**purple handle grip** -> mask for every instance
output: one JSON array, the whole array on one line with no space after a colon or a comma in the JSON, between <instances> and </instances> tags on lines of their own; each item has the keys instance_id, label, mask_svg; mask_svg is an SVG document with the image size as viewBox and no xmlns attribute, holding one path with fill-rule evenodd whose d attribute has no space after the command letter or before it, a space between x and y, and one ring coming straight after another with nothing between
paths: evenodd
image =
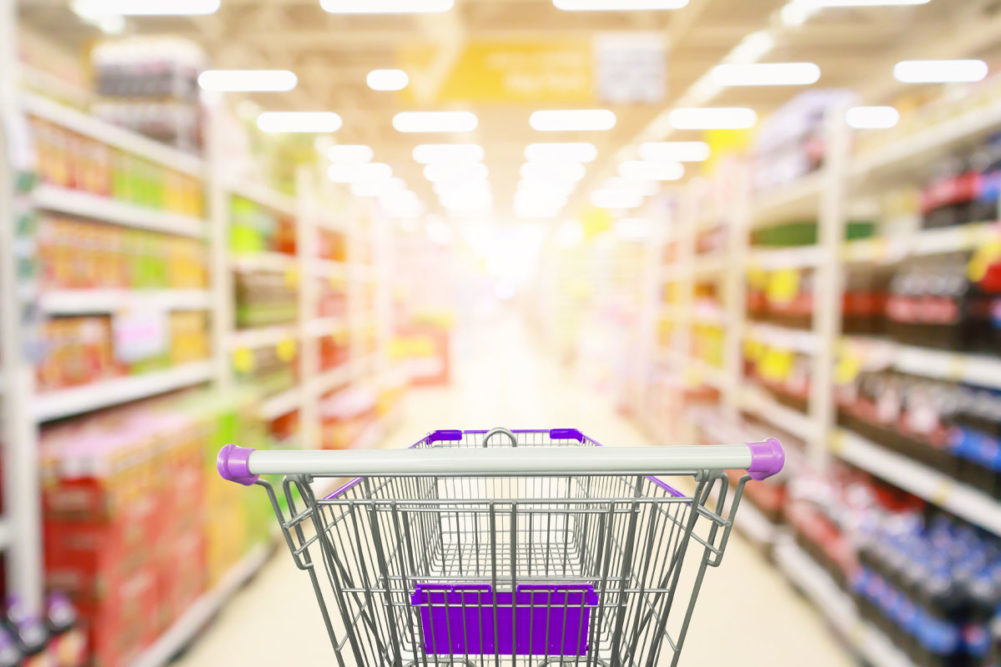
<instances>
[{"instance_id":1,"label":"purple handle grip","mask_svg":"<svg viewBox=\"0 0 1001 667\"><path fill-rule=\"evenodd\" d=\"M239 447L233 444L228 444L221 448L217 458L217 468L221 476L225 479L246 486L252 485L258 481L259 476L251 474L249 470L249 458L255 449Z\"/></svg>"},{"instance_id":2,"label":"purple handle grip","mask_svg":"<svg viewBox=\"0 0 1001 667\"><path fill-rule=\"evenodd\" d=\"M748 443L752 456L752 461L747 471L753 480L763 480L781 471L785 462L785 454L780 442L774 438L770 438L761 442Z\"/></svg>"}]
</instances>

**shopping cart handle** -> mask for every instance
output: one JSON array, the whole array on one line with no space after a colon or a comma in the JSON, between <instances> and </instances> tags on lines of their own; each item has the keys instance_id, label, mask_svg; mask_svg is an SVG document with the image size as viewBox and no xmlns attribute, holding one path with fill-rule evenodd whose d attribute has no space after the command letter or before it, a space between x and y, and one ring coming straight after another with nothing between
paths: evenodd
<instances>
[{"instance_id":1,"label":"shopping cart handle","mask_svg":"<svg viewBox=\"0 0 1001 667\"><path fill-rule=\"evenodd\" d=\"M228 444L220 450L217 462L219 473L225 479L245 485L255 484L260 474L297 474L344 477L438 475L544 475L589 474L635 474L654 475L691 474L701 470L745 469L754 480L761 480L780 472L786 458L779 440L769 437L766 441L735 445L650 447L595 447L591 448L537 447L519 448L517 456L511 456L510 448L439 448L388 450L255 450Z\"/></svg>"}]
</instances>

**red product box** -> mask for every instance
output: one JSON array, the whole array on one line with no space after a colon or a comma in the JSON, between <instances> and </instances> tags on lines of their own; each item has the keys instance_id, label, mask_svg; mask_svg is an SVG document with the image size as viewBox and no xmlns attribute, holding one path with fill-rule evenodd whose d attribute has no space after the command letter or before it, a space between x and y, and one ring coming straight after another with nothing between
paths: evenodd
<instances>
[{"instance_id":1,"label":"red product box","mask_svg":"<svg viewBox=\"0 0 1001 667\"><path fill-rule=\"evenodd\" d=\"M86 603L77 601L78 610L87 627L95 667L117 667L132 664L144 648L150 645L157 637L155 618L159 603L155 574L151 568L144 568L123 581L99 601Z\"/></svg>"}]
</instances>

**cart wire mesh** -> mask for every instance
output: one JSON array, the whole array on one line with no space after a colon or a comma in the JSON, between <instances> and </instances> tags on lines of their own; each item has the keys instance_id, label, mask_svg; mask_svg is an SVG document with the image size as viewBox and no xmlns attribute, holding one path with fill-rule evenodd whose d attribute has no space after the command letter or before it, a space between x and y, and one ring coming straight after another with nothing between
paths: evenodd
<instances>
[{"instance_id":1,"label":"cart wire mesh","mask_svg":"<svg viewBox=\"0 0 1001 667\"><path fill-rule=\"evenodd\" d=\"M731 490L724 472L702 470L683 480L693 491L687 496L658 478L640 475L556 475L516 476L426 475L358 477L325 497L314 492L322 480L309 475L286 475L279 488L289 508L284 512L273 485L262 479L297 567L308 572L338 665L363 667L417 665L676 665L707 566L719 566L747 476ZM418 442L413 448L509 447L514 457L519 447L592 447L601 445L573 429L494 431L435 431Z\"/></svg>"}]
</instances>

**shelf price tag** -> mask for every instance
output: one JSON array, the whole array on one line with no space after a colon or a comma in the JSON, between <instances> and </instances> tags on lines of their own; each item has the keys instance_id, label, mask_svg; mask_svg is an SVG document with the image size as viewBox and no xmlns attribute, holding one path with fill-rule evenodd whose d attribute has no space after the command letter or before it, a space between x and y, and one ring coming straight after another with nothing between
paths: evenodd
<instances>
[{"instance_id":1,"label":"shelf price tag","mask_svg":"<svg viewBox=\"0 0 1001 667\"><path fill-rule=\"evenodd\" d=\"M951 480L941 480L931 492L928 497L931 502L937 505L944 505L947 501L951 494L954 484Z\"/></svg>"},{"instance_id":2,"label":"shelf price tag","mask_svg":"<svg viewBox=\"0 0 1001 667\"><path fill-rule=\"evenodd\" d=\"M281 361L288 362L292 361L296 357L297 345L295 339L288 338L279 342L276 347L277 356Z\"/></svg>"},{"instance_id":3,"label":"shelf price tag","mask_svg":"<svg viewBox=\"0 0 1001 667\"><path fill-rule=\"evenodd\" d=\"M233 366L238 373L247 374L252 373L256 365L256 359L253 350L245 347L241 347L234 350L233 357Z\"/></svg>"}]
</instances>

